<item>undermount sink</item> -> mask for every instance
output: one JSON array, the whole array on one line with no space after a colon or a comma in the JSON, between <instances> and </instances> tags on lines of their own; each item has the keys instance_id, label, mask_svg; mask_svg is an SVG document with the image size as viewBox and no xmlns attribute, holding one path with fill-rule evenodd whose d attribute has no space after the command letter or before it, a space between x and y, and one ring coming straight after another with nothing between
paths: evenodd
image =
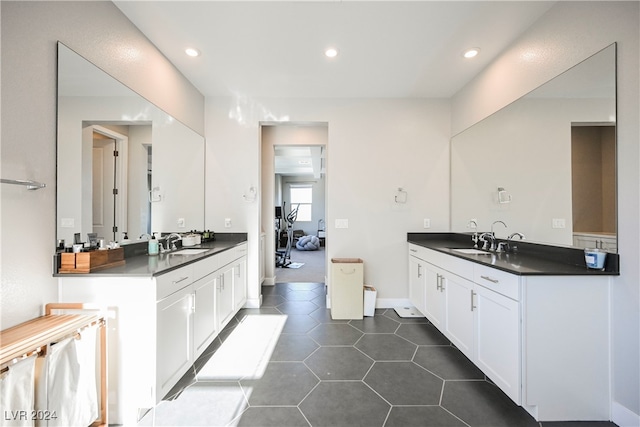
<instances>
[{"instance_id":1,"label":"undermount sink","mask_svg":"<svg viewBox=\"0 0 640 427\"><path fill-rule=\"evenodd\" d=\"M206 252L210 249L194 248L185 248L179 250L175 252L171 252L170 255L192 255L199 254L205 252Z\"/></svg>"},{"instance_id":2,"label":"undermount sink","mask_svg":"<svg viewBox=\"0 0 640 427\"><path fill-rule=\"evenodd\" d=\"M463 254L474 255L491 255L491 253L483 250L472 248L461 248L459 249L450 249L452 250Z\"/></svg>"}]
</instances>

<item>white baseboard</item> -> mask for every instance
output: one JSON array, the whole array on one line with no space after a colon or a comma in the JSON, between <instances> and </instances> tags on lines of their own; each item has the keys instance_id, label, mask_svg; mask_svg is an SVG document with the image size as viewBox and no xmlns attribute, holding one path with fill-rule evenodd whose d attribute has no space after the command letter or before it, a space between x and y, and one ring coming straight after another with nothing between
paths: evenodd
<instances>
[{"instance_id":1,"label":"white baseboard","mask_svg":"<svg viewBox=\"0 0 640 427\"><path fill-rule=\"evenodd\" d=\"M412 305L408 299L381 298L377 298L375 307L381 309L385 309L399 307L410 306ZM326 302L327 308L331 309L331 301L328 293L326 297Z\"/></svg>"},{"instance_id":2,"label":"white baseboard","mask_svg":"<svg viewBox=\"0 0 640 427\"><path fill-rule=\"evenodd\" d=\"M401 298L376 298L376 308L392 308L399 307L412 306L411 302L407 299Z\"/></svg>"},{"instance_id":3,"label":"white baseboard","mask_svg":"<svg viewBox=\"0 0 640 427\"><path fill-rule=\"evenodd\" d=\"M616 402L612 402L611 421L618 425L620 427L636 427L640 426L640 414L635 413L624 406Z\"/></svg>"},{"instance_id":4,"label":"white baseboard","mask_svg":"<svg viewBox=\"0 0 640 427\"><path fill-rule=\"evenodd\" d=\"M245 302L244 308L260 308L262 303L262 296L261 294L259 298L255 298L247 299L246 304Z\"/></svg>"},{"instance_id":5,"label":"white baseboard","mask_svg":"<svg viewBox=\"0 0 640 427\"><path fill-rule=\"evenodd\" d=\"M271 277L265 277L264 281L263 281L262 285L267 286L275 286L276 275Z\"/></svg>"}]
</instances>

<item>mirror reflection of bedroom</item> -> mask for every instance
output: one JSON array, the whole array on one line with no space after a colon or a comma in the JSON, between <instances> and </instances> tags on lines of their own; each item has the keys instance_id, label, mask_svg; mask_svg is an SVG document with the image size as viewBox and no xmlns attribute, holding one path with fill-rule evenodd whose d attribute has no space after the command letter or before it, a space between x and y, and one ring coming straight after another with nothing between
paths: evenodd
<instances>
[{"instance_id":1,"label":"mirror reflection of bedroom","mask_svg":"<svg viewBox=\"0 0 640 427\"><path fill-rule=\"evenodd\" d=\"M325 247L326 243L325 224L325 145L276 145L274 147L275 184L274 188L275 222L274 227L275 239L275 283L292 283L301 282L324 283L326 272ZM326 138L326 127L304 127L304 140L317 140L317 137ZM292 128L295 133L301 132L301 128Z\"/></svg>"}]
</instances>

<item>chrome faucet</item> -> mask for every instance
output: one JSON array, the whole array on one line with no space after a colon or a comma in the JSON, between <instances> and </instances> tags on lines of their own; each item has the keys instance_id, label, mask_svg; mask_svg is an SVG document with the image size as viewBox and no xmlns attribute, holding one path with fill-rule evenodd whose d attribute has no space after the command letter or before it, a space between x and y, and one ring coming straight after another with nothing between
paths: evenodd
<instances>
[{"instance_id":1,"label":"chrome faucet","mask_svg":"<svg viewBox=\"0 0 640 427\"><path fill-rule=\"evenodd\" d=\"M177 249L175 243L177 241L182 240L182 237L177 233L171 233L165 238L167 249L166 247L166 251L172 250L176 250ZM177 238L176 239L172 241L173 237Z\"/></svg>"},{"instance_id":2,"label":"chrome faucet","mask_svg":"<svg viewBox=\"0 0 640 427\"><path fill-rule=\"evenodd\" d=\"M483 242L483 246L482 248L483 250L487 250L494 251L495 249L495 237L492 232L484 232L486 233L482 233L479 237L479 241ZM491 242L491 244L488 243L490 242L486 239L488 238Z\"/></svg>"},{"instance_id":3,"label":"chrome faucet","mask_svg":"<svg viewBox=\"0 0 640 427\"><path fill-rule=\"evenodd\" d=\"M494 237L495 237L495 232L494 234L493 226L498 223L502 224L506 229L507 227L507 226L503 221L497 220L498 221L494 221L491 226L491 232Z\"/></svg>"},{"instance_id":4,"label":"chrome faucet","mask_svg":"<svg viewBox=\"0 0 640 427\"><path fill-rule=\"evenodd\" d=\"M473 232L472 240L474 243L474 248L478 248L479 234L478 236L477 227L477 222L474 220L470 220L468 224L469 227L474 229L474 234Z\"/></svg>"},{"instance_id":5,"label":"chrome faucet","mask_svg":"<svg viewBox=\"0 0 640 427\"><path fill-rule=\"evenodd\" d=\"M517 245L513 244L512 243L514 237L518 237L520 240L524 240L525 237L523 233L515 232L513 233L507 237L507 241L505 242L501 242L498 247L498 252L500 252L500 244L503 247L505 252L513 252L517 251Z\"/></svg>"},{"instance_id":6,"label":"chrome faucet","mask_svg":"<svg viewBox=\"0 0 640 427\"><path fill-rule=\"evenodd\" d=\"M517 232L515 232L508 236L507 240L511 240L515 237L519 237L520 240L524 240L525 238L524 234Z\"/></svg>"}]
</instances>

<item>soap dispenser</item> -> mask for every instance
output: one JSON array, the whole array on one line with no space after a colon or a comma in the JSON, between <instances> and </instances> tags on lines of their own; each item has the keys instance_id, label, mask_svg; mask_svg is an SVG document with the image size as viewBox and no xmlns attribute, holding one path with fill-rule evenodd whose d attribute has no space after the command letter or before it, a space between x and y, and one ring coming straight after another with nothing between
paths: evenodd
<instances>
[{"instance_id":1,"label":"soap dispenser","mask_svg":"<svg viewBox=\"0 0 640 427\"><path fill-rule=\"evenodd\" d=\"M156 240L155 235L154 234L148 242L148 255L158 255L159 253L159 243L157 239Z\"/></svg>"}]
</instances>

